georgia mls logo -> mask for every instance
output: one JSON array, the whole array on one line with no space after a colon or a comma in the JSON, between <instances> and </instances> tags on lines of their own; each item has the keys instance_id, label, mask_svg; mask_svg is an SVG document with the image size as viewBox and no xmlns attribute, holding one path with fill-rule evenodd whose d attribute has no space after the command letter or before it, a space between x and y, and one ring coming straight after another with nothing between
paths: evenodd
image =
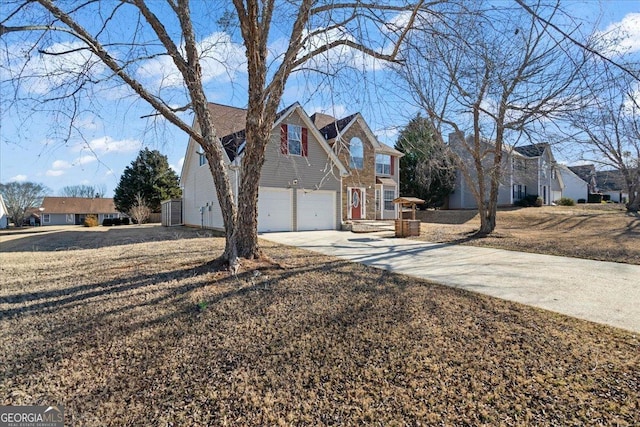
<instances>
[{"instance_id":1,"label":"georgia mls logo","mask_svg":"<svg viewBox=\"0 0 640 427\"><path fill-rule=\"evenodd\" d=\"M0 406L0 427L64 427L64 411L62 407L56 406Z\"/></svg>"}]
</instances>

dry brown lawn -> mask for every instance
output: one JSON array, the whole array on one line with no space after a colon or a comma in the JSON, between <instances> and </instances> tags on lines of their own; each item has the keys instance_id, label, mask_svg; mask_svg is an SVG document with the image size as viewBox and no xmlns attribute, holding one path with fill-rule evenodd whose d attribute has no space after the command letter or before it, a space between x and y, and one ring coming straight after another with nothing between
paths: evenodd
<instances>
[{"instance_id":1,"label":"dry brown lawn","mask_svg":"<svg viewBox=\"0 0 640 427\"><path fill-rule=\"evenodd\" d=\"M189 228L133 227L82 229L25 236L0 243L0 403L13 405L58 404L65 406L68 426L288 425L640 425L640 336L632 333L379 270L325 256L262 242L273 263L246 263L237 276L211 271L207 262L221 252L224 240Z\"/></svg>"},{"instance_id":2,"label":"dry brown lawn","mask_svg":"<svg viewBox=\"0 0 640 427\"><path fill-rule=\"evenodd\" d=\"M479 228L480 220L475 211L430 211L418 212L419 218L423 220L420 239L440 243L455 243L498 248L511 250L635 264L640 265L640 216L627 213L622 206L611 204L605 205L578 205L573 207L555 206L501 209L498 213L496 231L485 238L473 238L473 233Z\"/></svg>"}]
</instances>

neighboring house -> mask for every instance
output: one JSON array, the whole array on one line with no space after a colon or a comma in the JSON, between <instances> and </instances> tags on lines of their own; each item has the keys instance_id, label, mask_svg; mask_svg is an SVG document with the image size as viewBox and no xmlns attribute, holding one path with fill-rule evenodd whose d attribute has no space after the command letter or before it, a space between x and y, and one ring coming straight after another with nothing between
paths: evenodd
<instances>
[{"instance_id":1,"label":"neighboring house","mask_svg":"<svg viewBox=\"0 0 640 427\"><path fill-rule=\"evenodd\" d=\"M580 200L587 201L589 192L589 184L577 174L573 170L573 168L558 164L557 167L562 179L564 186L562 197L570 198L576 202Z\"/></svg>"},{"instance_id":2,"label":"neighboring house","mask_svg":"<svg viewBox=\"0 0 640 427\"><path fill-rule=\"evenodd\" d=\"M596 176L596 170L594 164L586 164L588 165L570 166L568 167L572 172L579 176L582 180L586 182L588 187L588 194L598 193L599 189L598 188Z\"/></svg>"},{"instance_id":3,"label":"neighboring house","mask_svg":"<svg viewBox=\"0 0 640 427\"><path fill-rule=\"evenodd\" d=\"M399 159L405 154L378 141L362 116L358 113L349 116L338 120L333 117L324 114L316 113L310 117L323 136L332 147L341 162L349 171L348 175L342 177L341 197L342 221L365 219L369 220L384 219L395 219L397 215L397 207L392 201L399 196Z\"/></svg>"},{"instance_id":4,"label":"neighboring house","mask_svg":"<svg viewBox=\"0 0 640 427\"><path fill-rule=\"evenodd\" d=\"M41 225L82 225L87 215L96 215L99 223L108 218L122 218L124 215L117 211L112 198L93 198L71 197L44 197L41 207L39 209L40 213Z\"/></svg>"},{"instance_id":5,"label":"neighboring house","mask_svg":"<svg viewBox=\"0 0 640 427\"><path fill-rule=\"evenodd\" d=\"M558 172L557 164L554 158L550 145L546 143L542 143L523 146L519 146L513 147L513 151L524 157L527 164L525 174L512 165L511 175L512 179L512 187L517 184L515 181L521 181L529 184L530 194L536 194L543 199L543 205L549 205L558 200L563 196L563 192L564 184L561 176Z\"/></svg>"},{"instance_id":6,"label":"neighboring house","mask_svg":"<svg viewBox=\"0 0 640 427\"><path fill-rule=\"evenodd\" d=\"M629 199L628 189L623 174L617 170L610 170L606 171L596 171L596 177L599 193L609 197L610 201L618 203L627 203Z\"/></svg>"},{"instance_id":7,"label":"neighboring house","mask_svg":"<svg viewBox=\"0 0 640 427\"><path fill-rule=\"evenodd\" d=\"M3 229L8 228L9 223L8 212L3 198L1 194L0 195L0 229Z\"/></svg>"},{"instance_id":8,"label":"neighboring house","mask_svg":"<svg viewBox=\"0 0 640 427\"><path fill-rule=\"evenodd\" d=\"M258 232L333 229L339 229L341 225L341 206L340 202L341 178L348 172L323 136L300 105L296 103L279 113L273 126L271 137L265 152L265 161L260 175L258 201ZM217 197L212 176L205 157L197 143L190 138L181 174L181 185L183 189L183 223L187 225L218 229L224 228L221 210ZM224 163L228 169L232 187L237 197L240 169L245 145L244 130L246 119L246 110L217 104L209 104L210 113L224 149Z\"/></svg>"},{"instance_id":9,"label":"neighboring house","mask_svg":"<svg viewBox=\"0 0 640 427\"><path fill-rule=\"evenodd\" d=\"M529 146L515 147L506 146L502 153L501 168L501 178L498 191L498 205L503 206L512 205L529 195L537 195L543 199L543 204L548 205L561 198L564 184L560 175L549 144L534 144ZM462 173L457 171L454 192L449 196L448 205L450 209L466 209L477 208L477 204L472 191L465 180ZM463 145L474 143L471 136L464 137L463 133L451 133L449 137L449 146L467 164L472 166L472 158ZM493 157L489 153L482 159L486 168L493 164ZM488 151L493 145L491 141L480 141ZM485 187L488 193L490 186L489 177L487 173ZM475 168L471 166L469 170L471 177L475 176Z\"/></svg>"}]
</instances>

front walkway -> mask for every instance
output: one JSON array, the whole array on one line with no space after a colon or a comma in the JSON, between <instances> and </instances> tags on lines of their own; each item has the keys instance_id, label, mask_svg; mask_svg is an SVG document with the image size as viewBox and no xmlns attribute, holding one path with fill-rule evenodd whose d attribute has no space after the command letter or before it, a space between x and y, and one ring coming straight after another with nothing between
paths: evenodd
<instances>
[{"instance_id":1,"label":"front walkway","mask_svg":"<svg viewBox=\"0 0 640 427\"><path fill-rule=\"evenodd\" d=\"M269 233L259 236L264 239L350 260L383 269L429 280L435 282L537 307L579 318L622 328L640 333L640 266L616 263L457 245L435 244L426 242L387 237L389 233L358 234L341 231L311 231L309 232Z\"/></svg>"}]
</instances>

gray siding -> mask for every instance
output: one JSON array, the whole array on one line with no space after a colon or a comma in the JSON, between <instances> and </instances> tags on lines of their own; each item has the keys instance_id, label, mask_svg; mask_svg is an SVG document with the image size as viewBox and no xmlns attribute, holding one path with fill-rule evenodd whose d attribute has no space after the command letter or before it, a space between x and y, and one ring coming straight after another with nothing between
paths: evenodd
<instances>
[{"instance_id":1,"label":"gray siding","mask_svg":"<svg viewBox=\"0 0 640 427\"><path fill-rule=\"evenodd\" d=\"M340 190L340 171L335 167L328 154L322 147L315 137L311 129L308 130L308 157L285 155L280 152L280 130L279 125L273 132L265 153L265 162L261 173L260 186L282 188L294 188L310 190ZM284 123L307 127L296 111L286 118Z\"/></svg>"},{"instance_id":2,"label":"gray siding","mask_svg":"<svg viewBox=\"0 0 640 427\"><path fill-rule=\"evenodd\" d=\"M292 195L292 213L293 229L297 230L297 193L295 189L313 191L317 190L340 191L340 173L316 138L311 129L308 130L308 157L283 155L280 151L280 129L278 125L273 131L265 153L265 162L262 169L259 184L260 188L269 188L288 189ZM219 229L223 228L222 214L216 194L212 175L207 164L200 166L196 143L190 142L182 176L183 194L183 221L185 225ZM285 119L285 123L308 127L296 111ZM336 202L336 229L340 226L341 207ZM230 170L229 175L234 192L236 187L236 172Z\"/></svg>"}]
</instances>

